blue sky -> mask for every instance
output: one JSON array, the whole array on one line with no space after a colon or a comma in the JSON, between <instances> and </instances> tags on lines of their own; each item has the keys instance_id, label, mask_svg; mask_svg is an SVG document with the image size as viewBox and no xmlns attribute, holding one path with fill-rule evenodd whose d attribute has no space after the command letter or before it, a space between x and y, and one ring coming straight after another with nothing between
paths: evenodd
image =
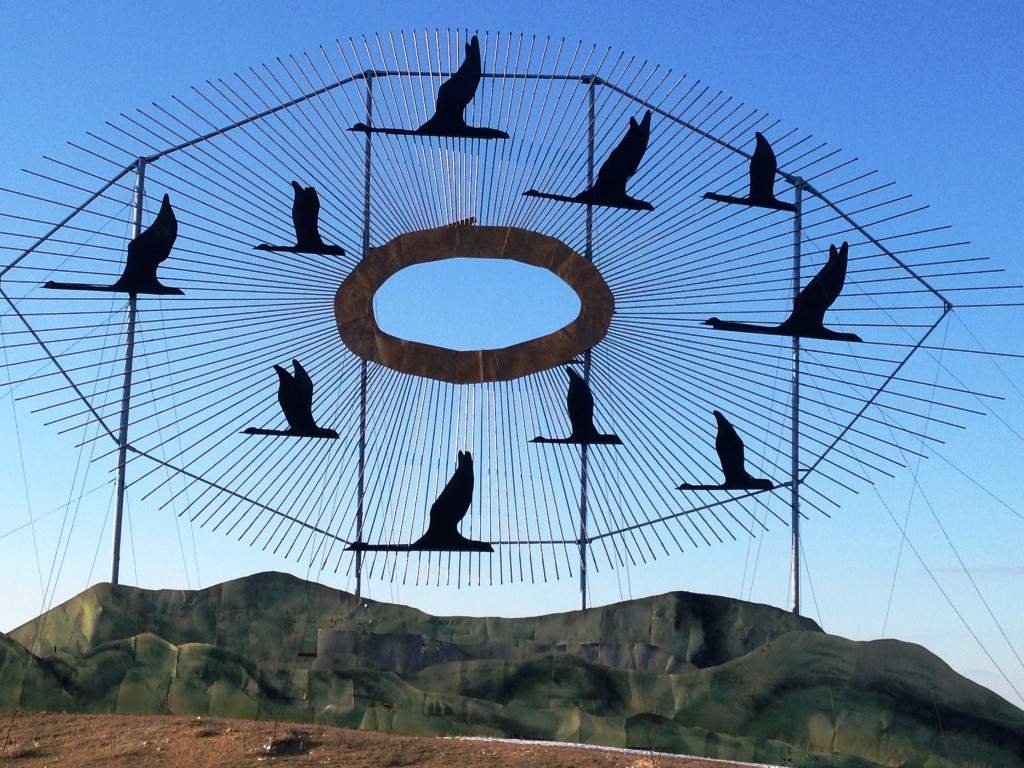
<instances>
[{"instance_id":1,"label":"blue sky","mask_svg":"<svg viewBox=\"0 0 1024 768\"><path fill-rule=\"evenodd\" d=\"M849 152L924 205L923 223L951 226L951 239L971 241L966 251L1006 270L1005 283L1024 283L1020 127L1024 122L1024 97L1019 86L1024 10L1019 2L939 3L925 7L865 2L836 4L647 2L639 13L625 3L435 3L385 2L373 4L297 3L284 13L274 4L235 3L154 5L50 3L0 9L0 142L0 186L19 189L27 183L21 169L44 168L43 155L65 156L64 142L80 140L118 115L186 92L194 85L354 36L447 27L544 35L610 47L670 67ZM1020 549L1024 492L1013 468L1023 460L1024 413L1019 361L949 354L943 360L962 380L1006 398L984 404L991 415L968 419L967 431L950 433L934 457L859 494L829 519L814 515L804 526L809 585L804 611L829 631L861 640L887 636L924 644L961 672L1022 704L987 656L993 657L1018 691L1024 690L1024 668L1009 647L1024 648L1024 624L1018 608L1024 572ZM1 442L6 503L0 532L0 629L9 629L52 605L105 578L109 521L104 520L110 478L94 465L88 487L100 487L73 523L58 511L33 528L25 523L68 501L69 476L87 471L73 443L5 396L2 412L17 428ZM787 605L788 529L778 525L751 549L742 540L595 576L590 587L595 604L682 588ZM305 576L306 567L177 520L153 520L139 506L123 571L126 581L148 587L194 587L261 570L287 569ZM450 589L370 582L367 594L441 613L527 613L571 610L579 603L574 580L497 587ZM1022 354L1018 307L999 310L958 310L942 330L949 345ZM905 522L909 540L946 595L901 540L892 517ZM331 576L325 583L351 590L345 576ZM947 536L974 580L968 580Z\"/></svg>"}]
</instances>

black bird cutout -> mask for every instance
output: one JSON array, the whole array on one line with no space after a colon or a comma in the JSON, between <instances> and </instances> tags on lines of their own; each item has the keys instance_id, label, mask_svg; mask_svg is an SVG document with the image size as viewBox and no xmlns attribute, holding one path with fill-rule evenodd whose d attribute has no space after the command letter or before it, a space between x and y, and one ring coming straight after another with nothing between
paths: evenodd
<instances>
[{"instance_id":1,"label":"black bird cutout","mask_svg":"<svg viewBox=\"0 0 1024 768\"><path fill-rule=\"evenodd\" d=\"M506 139L510 136L505 132L497 129L467 125L464 115L466 107L472 102L480 82L482 69L480 47L478 38L475 34L469 43L465 45L465 59L456 72L439 87L435 108L435 114L417 129L387 128L370 127L360 122L348 129L356 132L398 135L411 135L492 139Z\"/></svg>"},{"instance_id":2,"label":"black bird cutout","mask_svg":"<svg viewBox=\"0 0 1024 768\"><path fill-rule=\"evenodd\" d=\"M633 210L653 210L653 206L648 202L636 199L626 194L626 183L637 171L648 146L650 134L651 114L649 109L640 122L631 116L626 134L601 166L593 186L574 196L568 196L542 192L533 189L523 192L524 196L536 197L564 202L578 203Z\"/></svg>"},{"instance_id":3,"label":"black bird cutout","mask_svg":"<svg viewBox=\"0 0 1024 768\"><path fill-rule=\"evenodd\" d=\"M472 455L467 451L459 451L457 455L457 468L431 507L427 531L412 544L403 545L352 543L346 549L352 551L450 551L493 552L493 548L489 543L466 538L458 532L458 526L467 513L472 501L474 480Z\"/></svg>"},{"instance_id":4,"label":"black bird cutout","mask_svg":"<svg viewBox=\"0 0 1024 768\"><path fill-rule=\"evenodd\" d=\"M763 478L754 478L745 470L744 444L733 426L720 411L713 410L718 426L715 445L724 477L724 483L716 485L697 485L685 483L678 486L678 490L771 490L775 486L770 480Z\"/></svg>"},{"instance_id":5,"label":"black bird cutout","mask_svg":"<svg viewBox=\"0 0 1024 768\"><path fill-rule=\"evenodd\" d=\"M567 410L571 426L571 434L565 438L552 438L540 436L534 438L529 442L538 443L577 444L598 444L621 445L622 441L617 435L599 433L593 423L594 401L590 388L584 379L573 368L567 368L569 379L567 398Z\"/></svg>"},{"instance_id":6,"label":"black bird cutout","mask_svg":"<svg viewBox=\"0 0 1024 768\"><path fill-rule=\"evenodd\" d=\"M792 314L779 326L764 326L741 322L720 320L715 316L703 322L719 330L856 342L863 341L857 334L837 332L823 326L825 312L835 301L844 286L848 260L848 243L844 241L839 249L831 244L828 261L817 274L796 297Z\"/></svg>"},{"instance_id":7,"label":"black bird cutout","mask_svg":"<svg viewBox=\"0 0 1024 768\"><path fill-rule=\"evenodd\" d=\"M44 284L44 288L63 290L81 290L111 292L124 292L134 295L142 294L157 295L184 295L182 289L164 286L157 278L157 267L168 258L177 237L178 224L167 194L165 194L159 211L150 226L129 242L124 270L120 278L112 285L102 285L49 281Z\"/></svg>"},{"instance_id":8,"label":"black bird cutout","mask_svg":"<svg viewBox=\"0 0 1024 768\"><path fill-rule=\"evenodd\" d=\"M294 246L261 244L254 247L259 250L344 256L345 250L339 246L325 244L319 232L320 199L315 187L304 187L296 181L292 181L294 196L292 211L292 218L297 242Z\"/></svg>"},{"instance_id":9,"label":"black bird cutout","mask_svg":"<svg viewBox=\"0 0 1024 768\"><path fill-rule=\"evenodd\" d=\"M276 430L251 427L244 430L244 434L338 439L339 435L335 430L322 428L317 425L312 414L313 390L313 383L309 375L297 360L293 360L294 376L281 366L273 365L279 379L278 399L288 425L287 430Z\"/></svg>"},{"instance_id":10,"label":"black bird cutout","mask_svg":"<svg viewBox=\"0 0 1024 768\"><path fill-rule=\"evenodd\" d=\"M755 132L756 144L749 166L749 193L747 197L726 196L715 193L704 193L703 198L721 202L793 212L797 209L793 204L777 200L774 195L774 183L777 170L777 161L772 147L760 132Z\"/></svg>"}]
</instances>

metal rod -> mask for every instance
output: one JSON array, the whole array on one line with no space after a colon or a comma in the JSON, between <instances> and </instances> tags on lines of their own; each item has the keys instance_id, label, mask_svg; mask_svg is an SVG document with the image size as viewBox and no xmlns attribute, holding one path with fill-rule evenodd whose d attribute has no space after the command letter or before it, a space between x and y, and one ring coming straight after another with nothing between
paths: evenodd
<instances>
[{"instance_id":1,"label":"metal rod","mask_svg":"<svg viewBox=\"0 0 1024 768\"><path fill-rule=\"evenodd\" d=\"M863 404L849 424L836 436L826 449L808 469L808 473L813 472L825 457L845 436L856 422L876 401L881 394L886 391L891 382L898 379L898 374L919 348L929 349L924 344L934 331L943 321L953 308L947 304L939 317L916 344L915 343L897 366L886 376L884 381L879 385L873 393Z\"/></svg>"},{"instance_id":2,"label":"metal rod","mask_svg":"<svg viewBox=\"0 0 1024 768\"><path fill-rule=\"evenodd\" d=\"M790 480L792 553L791 564L791 573L792 613L800 615L799 525L800 507L799 474L800 379L800 345L798 336L792 336L792 401L791 424L791 476ZM795 202L793 245L793 296L795 301L800 292L801 240L802 230L802 179L796 178L794 182Z\"/></svg>"},{"instance_id":3,"label":"metal rod","mask_svg":"<svg viewBox=\"0 0 1024 768\"><path fill-rule=\"evenodd\" d=\"M132 170L135 164L133 163L122 170L103 185L100 189L89 196L83 203L76 207L63 219L58 223L52 226L48 232L36 240L30 247L26 249L15 259L0 270L0 278L17 265L69 222L73 218L88 207L92 202L100 197Z\"/></svg>"},{"instance_id":4,"label":"metal rod","mask_svg":"<svg viewBox=\"0 0 1024 768\"><path fill-rule=\"evenodd\" d=\"M126 482L126 470L130 405L134 355L137 308L138 295L130 292L127 311L125 355L123 378L120 422L118 436L118 460L116 478L116 501L112 539L111 584L119 584L120 549ZM144 200L145 160L141 157L137 159L134 207L133 238L138 237L142 231L142 220Z\"/></svg>"},{"instance_id":5,"label":"metal rod","mask_svg":"<svg viewBox=\"0 0 1024 768\"><path fill-rule=\"evenodd\" d=\"M368 364L365 359L360 361L360 392L359 399L360 407L356 526L356 541L361 543L363 539L363 528L365 497L366 442L368 383ZM365 142L364 191L363 229L362 238L362 257L366 258L370 245L372 147L371 139L372 133L367 131ZM366 125L372 127L373 107L373 76L367 77L367 91L366 100L367 120ZM362 551L356 550L355 557L356 596L361 597L362 577Z\"/></svg>"},{"instance_id":6,"label":"metal rod","mask_svg":"<svg viewBox=\"0 0 1024 768\"><path fill-rule=\"evenodd\" d=\"M952 309L953 305L941 292L934 288L912 268L901 260L878 240L855 221L826 196L809 184L798 179L801 186L806 186L808 191L830 207L833 211L854 228L893 261L901 267L938 298L947 309Z\"/></svg>"},{"instance_id":7,"label":"metal rod","mask_svg":"<svg viewBox=\"0 0 1024 768\"><path fill-rule=\"evenodd\" d=\"M588 445L584 443L581 447L581 479L579 545L580 559L580 606L584 611L587 607L587 528L588 506ZM591 79L588 89L588 147L587 170L587 189L592 188L594 183L595 107L595 81ZM593 261L593 204L589 201L586 206L586 229L585 256L588 261ZM591 362L591 349L584 352L584 381L589 385Z\"/></svg>"}]
</instances>

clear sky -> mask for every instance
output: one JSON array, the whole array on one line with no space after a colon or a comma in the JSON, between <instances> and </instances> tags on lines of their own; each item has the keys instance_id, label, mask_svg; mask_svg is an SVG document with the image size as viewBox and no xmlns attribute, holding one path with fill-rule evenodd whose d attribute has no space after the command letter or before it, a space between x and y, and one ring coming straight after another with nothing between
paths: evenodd
<instances>
[{"instance_id":1,"label":"clear sky","mask_svg":"<svg viewBox=\"0 0 1024 768\"><path fill-rule=\"evenodd\" d=\"M123 113L187 92L191 86L342 39L392 31L446 28L545 35L611 47L684 73L850 153L928 208L926 222L951 225L951 239L970 241L969 255L987 257L1009 283L1024 283L1020 128L1024 123L1024 91L1020 88L1024 9L1020 2L901 4L866 2L826 3L545 3L386 2L372 3L295 3L285 11L270 3L34 3L0 7L0 186L19 190L27 183L21 169L44 168L43 159ZM1018 360L949 354L942 361L963 380L1006 399L984 402L989 416L965 418L967 430L949 432L933 457L854 496L828 519L813 515L804 527L807 576L804 611L828 631L856 639L894 637L926 645L956 669L1019 704L1024 687L1024 619L1019 607L1024 578L1024 493L1016 467L1024 460L1021 367ZM109 474L100 461L90 467L73 442L5 393L0 405L7 428L0 443L4 506L0 521L0 629L8 630L107 576ZM648 564L597 573L591 583L591 601L597 604L684 588L787 606L789 529L778 524L754 546L734 541ZM205 586L244 574L277 568L307 576L307 567L176 519L156 519L140 510L131 519L122 580L149 588ZM373 581L366 586L369 597L411 604L432 612L517 615L570 610L579 604L575 579L498 587L420 587ZM1000 310L957 310L942 331L949 346L1024 354L1019 307ZM96 491L74 517L59 508L81 484ZM352 590L351 577L328 574L325 583ZM905 523L911 549L903 547L893 517Z\"/></svg>"}]
</instances>

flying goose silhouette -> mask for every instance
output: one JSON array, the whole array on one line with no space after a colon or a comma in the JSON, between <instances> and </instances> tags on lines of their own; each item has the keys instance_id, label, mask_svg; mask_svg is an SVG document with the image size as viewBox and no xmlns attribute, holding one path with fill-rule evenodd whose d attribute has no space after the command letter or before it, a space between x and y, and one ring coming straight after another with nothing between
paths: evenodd
<instances>
[{"instance_id":1,"label":"flying goose silhouette","mask_svg":"<svg viewBox=\"0 0 1024 768\"><path fill-rule=\"evenodd\" d=\"M649 109L639 123L633 117L629 117L629 126L624 137L612 151L600 168L593 186L574 196L568 196L542 192L531 188L522 195L560 201L634 210L653 210L653 206L648 202L635 199L626 194L626 183L637 171L648 146L650 134L651 114Z\"/></svg>"},{"instance_id":2,"label":"flying goose silhouette","mask_svg":"<svg viewBox=\"0 0 1024 768\"><path fill-rule=\"evenodd\" d=\"M571 426L571 434L565 438L551 438L540 436L534 438L529 442L538 443L577 444L600 444L619 445L623 443L617 435L599 433L593 423L594 401L590 388L584 379L573 368L567 368L569 379L567 398L567 411Z\"/></svg>"},{"instance_id":3,"label":"flying goose silhouette","mask_svg":"<svg viewBox=\"0 0 1024 768\"><path fill-rule=\"evenodd\" d=\"M749 166L749 193L747 197L737 197L708 192L703 195L704 198L722 202L793 212L797 209L794 205L774 198L774 183L777 170L777 161L772 147L760 132L755 132L756 144Z\"/></svg>"},{"instance_id":4,"label":"flying goose silhouette","mask_svg":"<svg viewBox=\"0 0 1024 768\"><path fill-rule=\"evenodd\" d=\"M718 428L715 443L716 450L725 480L720 485L697 485L685 483L678 486L678 490L771 490L774 486L770 480L763 478L755 478L746 471L744 457L744 444L733 426L720 411L714 409L713 414L716 419Z\"/></svg>"},{"instance_id":5,"label":"flying goose silhouette","mask_svg":"<svg viewBox=\"0 0 1024 768\"><path fill-rule=\"evenodd\" d=\"M349 131L397 135L412 135L493 139L506 139L510 136L504 131L491 128L466 125L464 114L465 109L474 98L480 81L482 68L480 47L476 34L465 46L465 59L456 72L439 87L435 108L435 114L417 129L385 128L371 127L359 121Z\"/></svg>"},{"instance_id":6,"label":"flying goose silhouette","mask_svg":"<svg viewBox=\"0 0 1024 768\"><path fill-rule=\"evenodd\" d=\"M339 435L335 430L322 428L317 425L312 414L313 390L313 382L298 360L293 360L294 376L280 365L273 365L279 379L278 400L288 425L287 430L276 430L251 427L244 430L244 434L338 439Z\"/></svg>"},{"instance_id":7,"label":"flying goose silhouette","mask_svg":"<svg viewBox=\"0 0 1024 768\"><path fill-rule=\"evenodd\" d=\"M356 542L345 547L351 551L454 551L493 552L493 547L487 542L470 540L458 533L458 526L466 515L471 504L474 485L473 462L472 455L467 451L458 451L457 456L457 466L452 476L430 508L427 531L412 544L371 544Z\"/></svg>"},{"instance_id":8,"label":"flying goose silhouette","mask_svg":"<svg viewBox=\"0 0 1024 768\"><path fill-rule=\"evenodd\" d=\"M157 267L168 258L177 237L177 221L168 197L165 193L158 213L149 227L128 243L124 270L120 278L112 285L102 285L49 281L44 284L44 288L63 290L81 290L111 292L124 292L134 295L142 294L155 295L184 295L182 289L164 286L157 278Z\"/></svg>"},{"instance_id":9,"label":"flying goose silhouette","mask_svg":"<svg viewBox=\"0 0 1024 768\"><path fill-rule=\"evenodd\" d=\"M296 240L294 246L261 244L254 247L259 250L345 256L345 250L339 246L325 244L321 237L319 230L320 199L315 187L305 187L293 180L291 184L294 191L292 217Z\"/></svg>"},{"instance_id":10,"label":"flying goose silhouette","mask_svg":"<svg viewBox=\"0 0 1024 768\"><path fill-rule=\"evenodd\" d=\"M790 316L778 326L764 326L741 322L720 320L715 316L702 323L720 330L857 342L863 341L857 334L833 331L823 325L825 312L834 302L841 292L845 282L848 258L848 243L844 241L839 249L831 244L828 261L817 274L797 296Z\"/></svg>"}]
</instances>

